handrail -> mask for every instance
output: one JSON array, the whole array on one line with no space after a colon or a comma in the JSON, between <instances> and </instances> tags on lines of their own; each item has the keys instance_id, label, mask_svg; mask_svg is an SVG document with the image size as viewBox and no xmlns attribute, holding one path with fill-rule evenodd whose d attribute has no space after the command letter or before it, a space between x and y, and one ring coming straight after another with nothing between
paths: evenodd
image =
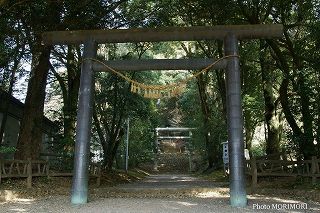
<instances>
[{"instance_id":1,"label":"handrail","mask_svg":"<svg viewBox=\"0 0 320 213\"><path fill-rule=\"evenodd\" d=\"M252 185L254 188L257 184L258 176L293 176L298 177L296 176L312 177L312 184L316 183L316 179L320 176L320 160L315 157L312 157L311 160L295 160L291 161L287 160L282 160L260 159L258 160L254 158L246 161L246 173L252 177Z\"/></svg>"},{"instance_id":2,"label":"handrail","mask_svg":"<svg viewBox=\"0 0 320 213\"><path fill-rule=\"evenodd\" d=\"M32 187L32 177L47 176L47 177L54 176L72 176L72 173L50 173L49 162L45 160L14 160L2 159L0 162L0 185L2 178L27 178L27 187L30 188ZM101 165L97 163L90 163L89 174L97 178L97 185L100 186L101 172Z\"/></svg>"}]
</instances>

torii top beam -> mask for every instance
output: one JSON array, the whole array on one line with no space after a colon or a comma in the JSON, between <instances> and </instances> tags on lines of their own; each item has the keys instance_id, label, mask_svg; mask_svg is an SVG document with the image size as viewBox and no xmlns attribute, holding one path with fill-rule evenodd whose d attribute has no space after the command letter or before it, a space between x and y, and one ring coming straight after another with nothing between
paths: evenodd
<instances>
[{"instance_id":1,"label":"torii top beam","mask_svg":"<svg viewBox=\"0 0 320 213\"><path fill-rule=\"evenodd\" d=\"M163 128L159 127L154 129L157 131L189 131L194 130L197 128L193 128L177 127L165 127Z\"/></svg>"},{"instance_id":2,"label":"torii top beam","mask_svg":"<svg viewBox=\"0 0 320 213\"><path fill-rule=\"evenodd\" d=\"M264 24L262 25L228 25L206 26L184 27L149 28L123 29L88 30L72 31L57 31L47 32L43 34L43 41L45 45L66 44L77 44L84 43L87 39L92 39L97 43L116 43L139 42L149 42L172 41L187 41L210 40L216 40L214 39L222 40L229 34L234 34L239 39L260 39L277 38L282 37L283 30L283 26L279 24Z\"/></svg>"},{"instance_id":3,"label":"torii top beam","mask_svg":"<svg viewBox=\"0 0 320 213\"><path fill-rule=\"evenodd\" d=\"M189 59L151 59L129 60L115 60L105 61L104 63L109 66L117 70L126 71L132 71L155 70L189 70L202 69L210 65L215 62L215 60L206 58L191 58ZM109 71L105 66L97 62L93 62L93 68L96 72L100 72ZM215 64L212 68L217 69L225 69L227 60L221 60Z\"/></svg>"}]
</instances>

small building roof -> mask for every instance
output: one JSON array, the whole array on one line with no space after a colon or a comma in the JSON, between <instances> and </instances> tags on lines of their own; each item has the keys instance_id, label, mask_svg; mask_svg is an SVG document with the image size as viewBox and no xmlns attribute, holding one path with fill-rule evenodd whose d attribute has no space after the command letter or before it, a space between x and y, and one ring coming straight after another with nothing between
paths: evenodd
<instances>
[{"instance_id":1,"label":"small building roof","mask_svg":"<svg viewBox=\"0 0 320 213\"><path fill-rule=\"evenodd\" d=\"M3 113L5 110L5 105L6 101L3 101L9 97L8 114L9 116L21 121L24 111L25 105L20 101L11 95L9 96L10 95L6 92L0 89L0 113ZM57 126L54 122L47 118L48 117L43 116L43 129L42 127L43 132L48 133L53 133L58 131L58 127Z\"/></svg>"}]
</instances>

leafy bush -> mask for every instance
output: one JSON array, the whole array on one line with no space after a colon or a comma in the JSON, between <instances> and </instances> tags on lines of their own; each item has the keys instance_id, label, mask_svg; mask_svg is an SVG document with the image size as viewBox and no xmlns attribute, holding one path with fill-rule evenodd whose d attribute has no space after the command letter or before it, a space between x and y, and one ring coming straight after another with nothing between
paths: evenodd
<instances>
[{"instance_id":1,"label":"leafy bush","mask_svg":"<svg viewBox=\"0 0 320 213\"><path fill-rule=\"evenodd\" d=\"M252 155L252 156L256 157L260 157L266 155L265 142L262 142L256 145L253 145L251 149Z\"/></svg>"}]
</instances>

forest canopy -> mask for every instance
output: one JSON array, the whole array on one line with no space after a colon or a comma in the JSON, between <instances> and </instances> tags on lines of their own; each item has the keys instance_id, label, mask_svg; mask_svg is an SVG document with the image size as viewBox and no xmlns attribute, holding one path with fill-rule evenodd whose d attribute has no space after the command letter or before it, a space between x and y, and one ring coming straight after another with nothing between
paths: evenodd
<instances>
[{"instance_id":1,"label":"forest canopy","mask_svg":"<svg viewBox=\"0 0 320 213\"><path fill-rule=\"evenodd\" d=\"M77 109L83 49L83 45L67 45L43 46L41 34L47 31L67 30L150 28L172 26L200 26L260 24L283 24L285 33L281 39L261 39L239 42L245 145L251 155L279 155L284 153L298 159L309 159L313 156L320 156L320 2L315 0L298 1L286 0L271 0L267 1L255 0L246 1L228 0L224 1L212 0L191 1L181 0L144 1L138 0L93 0L89 1L59 0L25 0L15 1L1 0L0 5L0 88L10 94L17 94L21 93L23 78L28 82L25 98L25 111L21 121L19 137L15 155L16 159L39 158L40 154L42 116L47 115L59 125L59 134L55 140L56 148L61 152L72 154L74 148ZM175 126L198 127L193 136L193 149L203 153L210 168L221 163L221 142L227 141L226 118L226 103L225 74L223 70L213 70L200 75L193 81L188 83L185 91L178 96L159 101L146 99L136 94L130 93L130 84L109 73L96 73L92 136L92 146L102 147L104 165L111 169L123 144L125 120L129 117L132 121L131 158L136 163L151 159L153 135L151 130L159 126ZM221 58L223 54L223 43L219 41L201 41L197 42L180 42L108 44L99 45L97 57L102 60L128 59L175 58ZM149 84L166 84L181 80L198 70L189 70L177 72L129 72L125 74L128 78ZM0 138L2 143L4 129L1 127ZM5 144L0 145L5 149Z\"/></svg>"}]
</instances>

